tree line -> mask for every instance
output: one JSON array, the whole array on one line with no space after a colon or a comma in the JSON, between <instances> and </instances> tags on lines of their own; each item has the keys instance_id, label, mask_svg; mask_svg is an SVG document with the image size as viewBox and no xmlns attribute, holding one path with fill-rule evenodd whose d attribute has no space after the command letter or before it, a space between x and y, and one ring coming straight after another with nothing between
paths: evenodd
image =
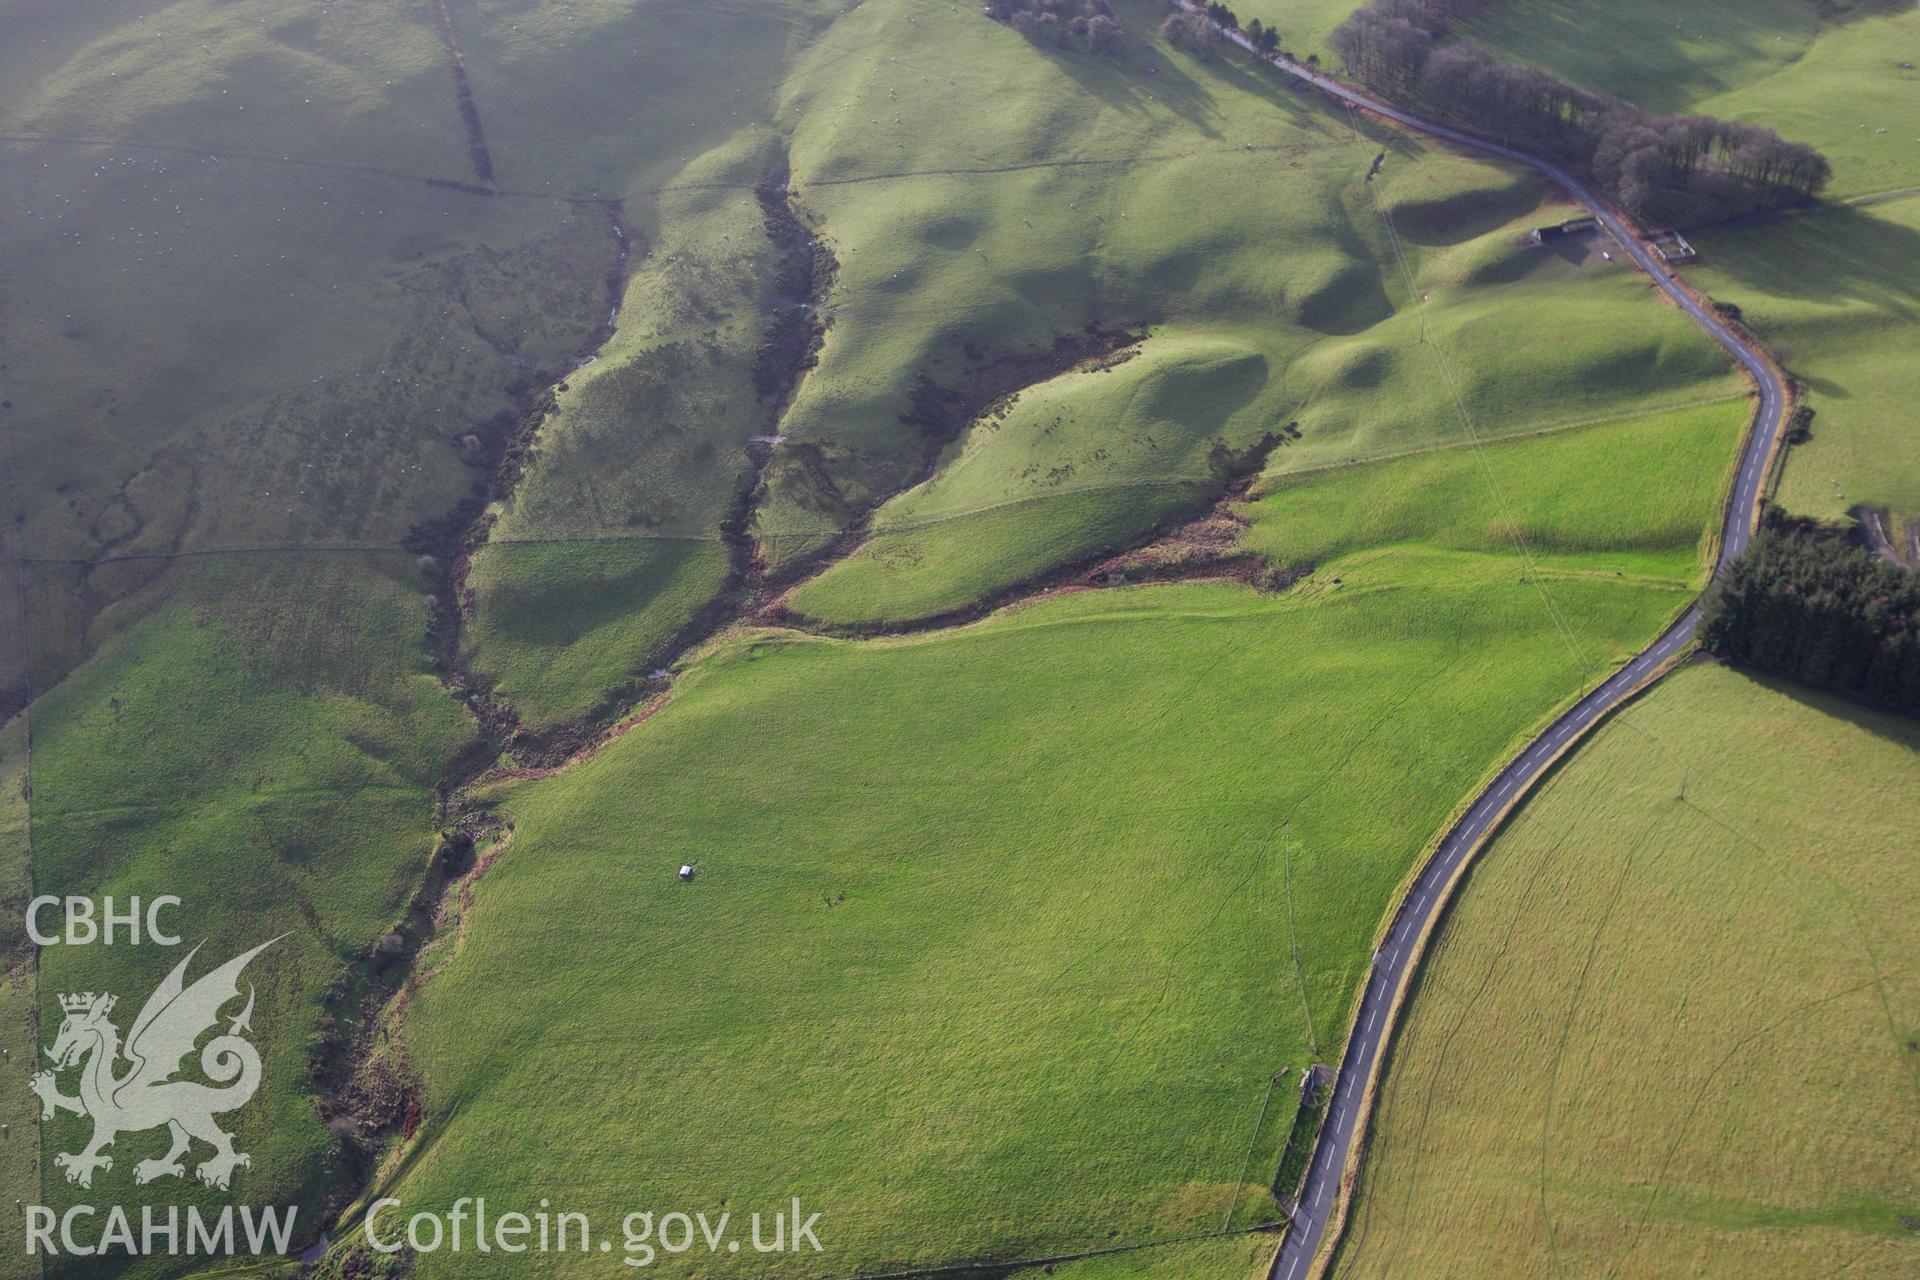
<instances>
[{"instance_id":1,"label":"tree line","mask_svg":"<svg viewBox=\"0 0 1920 1280\"><path fill-rule=\"evenodd\" d=\"M1706 648L1736 664L1909 713L1920 712L1920 576L1897 565L1874 559L1838 531L1770 509L1749 550L1729 566L1709 592L1700 636Z\"/></svg>"},{"instance_id":2,"label":"tree line","mask_svg":"<svg viewBox=\"0 0 1920 1280\"><path fill-rule=\"evenodd\" d=\"M1351 75L1379 93L1453 117L1482 132L1573 163L1588 171L1615 201L1637 216L1677 223L1706 222L1810 199L1830 181L1831 165L1814 147L1789 141L1766 127L1703 116L1654 116L1616 98L1570 85L1538 67L1502 61L1475 43L1443 40L1452 24L1482 6L1485 0L1375 0L1338 26L1328 41Z\"/></svg>"},{"instance_id":3,"label":"tree line","mask_svg":"<svg viewBox=\"0 0 1920 1280\"><path fill-rule=\"evenodd\" d=\"M1172 3L1172 11L1159 27L1159 35L1170 44L1186 48L1206 60L1225 45L1221 31L1240 30L1260 53L1270 54L1280 51L1281 35L1277 28L1268 26L1258 19L1251 20L1243 28L1237 14L1220 0L1211 0L1197 12L1184 9Z\"/></svg>"},{"instance_id":4,"label":"tree line","mask_svg":"<svg viewBox=\"0 0 1920 1280\"><path fill-rule=\"evenodd\" d=\"M1125 46L1125 30L1117 20L1109 0L990 0L985 9L989 16L1006 23L1035 44L1069 49L1079 46L1097 55L1117 57Z\"/></svg>"},{"instance_id":5,"label":"tree line","mask_svg":"<svg viewBox=\"0 0 1920 1280\"><path fill-rule=\"evenodd\" d=\"M1211 58L1224 43L1218 26L1200 13L1176 9L1161 22L1158 33L1168 44L1189 50L1204 60Z\"/></svg>"}]
</instances>

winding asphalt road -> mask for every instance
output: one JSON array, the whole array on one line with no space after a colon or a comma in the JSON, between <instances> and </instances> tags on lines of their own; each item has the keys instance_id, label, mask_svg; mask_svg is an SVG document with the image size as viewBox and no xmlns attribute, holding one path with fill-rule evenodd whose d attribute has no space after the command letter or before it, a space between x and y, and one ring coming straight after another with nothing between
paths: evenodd
<instances>
[{"instance_id":1,"label":"winding asphalt road","mask_svg":"<svg viewBox=\"0 0 1920 1280\"><path fill-rule=\"evenodd\" d=\"M1702 613L1697 601L1644 651L1588 693L1500 772L1446 835L1400 905L1372 965L1298 1207L1272 1269L1272 1280L1299 1280L1308 1273L1325 1236L1389 1029L1396 999L1419 958L1427 926L1443 906L1457 875L1508 811L1574 740L1658 673L1666 662L1692 642ZM1674 278L1655 252L1580 178L1559 165L1505 145L1417 117L1324 74L1276 56L1258 54L1242 34L1222 30L1233 42L1342 102L1456 144L1523 164L1545 175L1585 205L1640 268L1753 378L1761 393L1756 419L1744 446L1733 496L1726 510L1715 574L1748 547L1773 449L1783 427L1788 395L1779 371Z\"/></svg>"}]
</instances>

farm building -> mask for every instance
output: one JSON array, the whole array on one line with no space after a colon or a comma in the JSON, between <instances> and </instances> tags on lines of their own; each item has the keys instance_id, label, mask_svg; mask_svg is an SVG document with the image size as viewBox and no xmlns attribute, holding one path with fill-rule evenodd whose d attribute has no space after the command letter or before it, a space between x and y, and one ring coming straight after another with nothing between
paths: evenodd
<instances>
[{"instance_id":1,"label":"farm building","mask_svg":"<svg viewBox=\"0 0 1920 1280\"><path fill-rule=\"evenodd\" d=\"M1597 219L1591 216L1587 216L1568 220L1558 224L1534 227L1530 233L1530 238L1533 243L1540 244L1569 236L1581 234L1598 229Z\"/></svg>"}]
</instances>

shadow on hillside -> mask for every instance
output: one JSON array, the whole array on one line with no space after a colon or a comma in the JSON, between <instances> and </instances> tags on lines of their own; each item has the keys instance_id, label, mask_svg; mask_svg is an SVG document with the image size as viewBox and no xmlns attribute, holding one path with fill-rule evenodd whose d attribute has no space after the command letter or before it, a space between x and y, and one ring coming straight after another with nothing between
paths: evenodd
<instances>
[{"instance_id":1,"label":"shadow on hillside","mask_svg":"<svg viewBox=\"0 0 1920 1280\"><path fill-rule=\"evenodd\" d=\"M1787 22L1768 20L1775 13L1763 6L1702 6L1703 17L1688 25L1696 28L1710 19L1715 49L1737 55L1740 69L1764 66L1781 57L1783 48L1799 48L1812 41L1819 27L1813 21ZM1597 37L1625 38L1596 19L1596 7L1588 0L1525 0L1525 30L1528 47L1546 50L1578 50L1592 47ZM1661 58L1655 65L1667 73L1652 80L1635 97L1638 106L1657 113L1686 111L1692 103L1742 87L1745 82L1726 77L1688 57ZM1665 23L1636 33L1637 38L1655 43L1696 32ZM1489 30L1470 22L1463 33L1497 48L1501 25L1497 14ZM1596 90L1608 91L1608 84L1594 82L1594 75L1579 76L1566 67L1551 68ZM1828 4L1839 18L1867 15Z\"/></svg>"},{"instance_id":2,"label":"shadow on hillside","mask_svg":"<svg viewBox=\"0 0 1920 1280\"><path fill-rule=\"evenodd\" d=\"M1135 115L1147 115L1157 106L1168 109L1212 140L1222 136L1214 123L1221 115L1212 91L1170 60L1158 46L1141 39L1121 63L1074 53L1053 54L1050 61L1082 91L1112 108Z\"/></svg>"},{"instance_id":3,"label":"shadow on hillside","mask_svg":"<svg viewBox=\"0 0 1920 1280\"><path fill-rule=\"evenodd\" d=\"M1158 107L1168 109L1213 141L1226 137L1218 126L1223 116L1214 86L1235 90L1264 100L1287 115L1286 123L1303 127L1328 123L1328 113L1316 110L1288 76L1255 64L1238 51L1218 53L1198 65L1206 78L1198 80L1170 55L1165 45L1142 35L1133 42L1121 62L1075 53L1050 53L1053 64L1087 94L1120 111L1143 115Z\"/></svg>"},{"instance_id":4,"label":"shadow on hillside","mask_svg":"<svg viewBox=\"0 0 1920 1280\"><path fill-rule=\"evenodd\" d=\"M1754 219L1722 225L1700 235L1704 262L1759 292L1833 305L1851 301L1865 302L1907 321L1920 321L1920 231L1876 216L1867 210L1831 206L1802 214Z\"/></svg>"},{"instance_id":5,"label":"shadow on hillside","mask_svg":"<svg viewBox=\"0 0 1920 1280\"><path fill-rule=\"evenodd\" d=\"M1920 718L1864 702L1836 693L1810 688L1782 678L1761 674L1728 664L1725 669L1755 684L1790 700L1812 712L1828 718L1843 720L1888 741L1920 753Z\"/></svg>"}]
</instances>

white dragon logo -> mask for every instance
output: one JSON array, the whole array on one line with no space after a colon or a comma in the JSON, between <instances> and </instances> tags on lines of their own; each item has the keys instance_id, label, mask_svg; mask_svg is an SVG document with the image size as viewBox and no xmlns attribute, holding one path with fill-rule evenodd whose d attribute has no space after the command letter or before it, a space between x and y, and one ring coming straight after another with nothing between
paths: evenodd
<instances>
[{"instance_id":1,"label":"white dragon logo","mask_svg":"<svg viewBox=\"0 0 1920 1280\"><path fill-rule=\"evenodd\" d=\"M59 1110L93 1118L94 1135L82 1151L54 1156L69 1182L90 1188L95 1170L111 1170L112 1158L102 1153L120 1133L167 1126L173 1143L164 1157L139 1161L134 1171L137 1184L186 1173L180 1160L196 1138L212 1146L216 1153L195 1169L201 1183L228 1189L234 1168L252 1164L249 1156L234 1149L232 1136L215 1125L213 1116L240 1108L252 1098L261 1081L261 1057L241 1033L249 1031L254 999L250 986L244 1009L231 1020L227 1032L208 1041L200 1055L200 1068L220 1089L196 1081L172 1079L202 1034L218 1022L220 1008L239 996L238 977L246 965L278 937L242 954L186 987L183 976L198 947L177 965L149 998L133 1023L123 1051L118 1030L108 1018L117 1000L112 994L66 994L60 998L65 1017L48 1056L56 1066L36 1074L30 1086L43 1102L42 1120L51 1120ZM60 1094L55 1073L83 1064L77 1098ZM133 1065L122 1075L114 1072L122 1055Z\"/></svg>"}]
</instances>

